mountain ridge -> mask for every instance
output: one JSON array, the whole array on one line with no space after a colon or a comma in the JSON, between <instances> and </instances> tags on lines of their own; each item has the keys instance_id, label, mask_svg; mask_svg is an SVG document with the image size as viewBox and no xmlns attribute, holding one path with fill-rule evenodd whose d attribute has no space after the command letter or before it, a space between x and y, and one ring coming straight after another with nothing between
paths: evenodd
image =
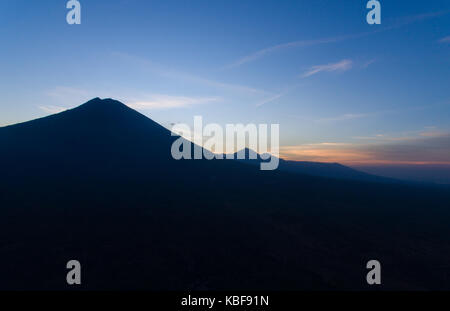
<instances>
[{"instance_id":1,"label":"mountain ridge","mask_svg":"<svg viewBox=\"0 0 450 311\"><path fill-rule=\"evenodd\" d=\"M78 135L80 140L71 139L72 143L80 143L81 137L86 140L93 134L99 141L103 140L116 141L109 134L119 135L123 132L127 132L129 137L133 136L140 137L143 143L154 145L153 152L169 158L170 145L177 136L172 136L171 131L144 115L132 109L119 101L110 98L102 99L96 97L77 107L55 114L41 118L0 128L0 133L10 133L16 142L20 141L20 137L27 136L26 130L41 131L41 136L53 137L57 142ZM297 161L287 161L279 158L280 164L278 169L283 171L322 177L340 178L369 181L387 181L388 179L379 178L352 169L337 163L324 163ZM247 148L244 151L246 157L243 161L236 158L239 152L235 153L235 159L246 164L259 164L263 160L259 154ZM250 159L251 152L256 155L257 161ZM42 141L42 137L34 137L33 140ZM126 143L124 138L120 143ZM101 122L101 127L96 125ZM76 130L70 132L71 128ZM3 140L4 145L8 143ZM53 129L57 133L52 133Z\"/></svg>"}]
</instances>

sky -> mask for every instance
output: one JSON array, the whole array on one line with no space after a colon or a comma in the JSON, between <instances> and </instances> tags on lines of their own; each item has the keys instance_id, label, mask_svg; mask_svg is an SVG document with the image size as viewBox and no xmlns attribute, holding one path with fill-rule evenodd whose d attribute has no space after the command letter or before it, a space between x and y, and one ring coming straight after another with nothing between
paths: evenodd
<instances>
[{"instance_id":1,"label":"sky","mask_svg":"<svg viewBox=\"0 0 450 311\"><path fill-rule=\"evenodd\" d=\"M219 1L81 0L81 25L69 25L66 21L66 0L0 0L0 126L26 121L75 107L95 97L117 99L167 127L175 123L193 124L194 116L202 116L205 123L280 124L280 157L292 160L335 162L351 165L450 165L450 0L411 1L401 0L381 0L381 25L368 25L366 0L262 1Z\"/></svg>"}]
</instances>

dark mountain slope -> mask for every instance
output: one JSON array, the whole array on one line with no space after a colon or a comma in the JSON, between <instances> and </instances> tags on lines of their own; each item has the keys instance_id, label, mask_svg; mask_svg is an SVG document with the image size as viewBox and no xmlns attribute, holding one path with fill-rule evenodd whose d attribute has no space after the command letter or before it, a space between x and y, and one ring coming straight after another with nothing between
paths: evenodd
<instances>
[{"instance_id":1,"label":"dark mountain slope","mask_svg":"<svg viewBox=\"0 0 450 311\"><path fill-rule=\"evenodd\" d=\"M95 99L80 107L57 115L0 129L0 289L70 289L66 284L66 263L73 258L82 261L84 289L369 289L365 281L365 264L370 259L379 259L383 266L383 289L448 289L448 260L450 256L449 193L438 188L368 182L334 180L280 171L260 171L258 167L237 161L173 160L169 154L173 138L168 131L151 120L115 101Z\"/></svg>"}]
</instances>

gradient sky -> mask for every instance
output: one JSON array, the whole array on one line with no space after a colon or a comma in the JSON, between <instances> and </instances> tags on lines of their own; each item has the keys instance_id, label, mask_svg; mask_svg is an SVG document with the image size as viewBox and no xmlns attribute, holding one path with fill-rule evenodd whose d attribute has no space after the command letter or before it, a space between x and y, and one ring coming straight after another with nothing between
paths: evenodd
<instances>
[{"instance_id":1,"label":"gradient sky","mask_svg":"<svg viewBox=\"0 0 450 311\"><path fill-rule=\"evenodd\" d=\"M192 123L195 115L202 115L206 123L280 123L281 155L289 159L339 162L349 164L450 164L450 0L411 1L382 0L382 25L368 25L366 21L366 0L262 1L180 1L118 0L114 1L82 0L82 25L66 24L66 0L0 0L0 126L25 121L77 106L94 97L110 97L120 100L167 127L174 123Z\"/></svg>"}]
</instances>

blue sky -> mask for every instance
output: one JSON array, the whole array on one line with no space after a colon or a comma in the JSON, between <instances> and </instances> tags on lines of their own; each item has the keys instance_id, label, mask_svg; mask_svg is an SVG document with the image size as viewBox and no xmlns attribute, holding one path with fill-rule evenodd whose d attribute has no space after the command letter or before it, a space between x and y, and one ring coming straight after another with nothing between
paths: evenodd
<instances>
[{"instance_id":1,"label":"blue sky","mask_svg":"<svg viewBox=\"0 0 450 311\"><path fill-rule=\"evenodd\" d=\"M0 0L0 126L25 121L77 106L93 97L111 97L122 101L167 127L172 123L192 123L194 115L203 115L204 122L225 123L280 123L281 156L298 160L331 161L353 164L450 164L450 2L446 0L415 1L397 0L381 0L382 25L368 25L366 21L366 0L265 1L178 1L118 0L114 1L82 0L82 25L66 24L66 0Z\"/></svg>"}]
</instances>

